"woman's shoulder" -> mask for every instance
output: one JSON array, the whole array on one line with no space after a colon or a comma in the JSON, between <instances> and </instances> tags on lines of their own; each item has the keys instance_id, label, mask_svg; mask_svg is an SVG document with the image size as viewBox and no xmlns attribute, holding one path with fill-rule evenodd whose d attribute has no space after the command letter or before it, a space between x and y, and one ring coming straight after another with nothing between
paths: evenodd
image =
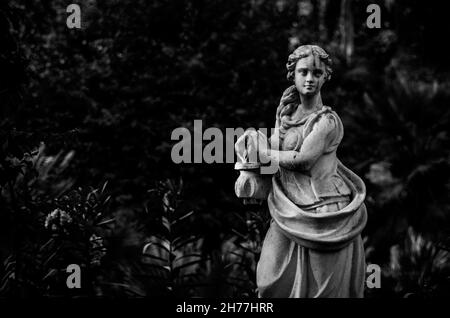
<instances>
[{"instance_id":1,"label":"woman's shoulder","mask_svg":"<svg viewBox=\"0 0 450 318\"><path fill-rule=\"evenodd\" d=\"M334 130L338 128L342 125L341 121L337 113L329 106L324 106L318 111L310 118L306 124L306 130L318 129L324 132L329 132Z\"/></svg>"},{"instance_id":2,"label":"woman's shoulder","mask_svg":"<svg viewBox=\"0 0 450 318\"><path fill-rule=\"evenodd\" d=\"M337 113L331 109L328 105L323 108L323 113L318 122L319 127L323 130L323 132L327 134L327 139L329 142L327 152L331 151L336 149L336 148L340 143L342 139L344 134L344 130L342 122Z\"/></svg>"},{"instance_id":3,"label":"woman's shoulder","mask_svg":"<svg viewBox=\"0 0 450 318\"><path fill-rule=\"evenodd\" d=\"M333 110L331 106L323 106L321 110L319 112L319 116L322 118L330 120L339 121L340 121L340 118L338 114Z\"/></svg>"}]
</instances>

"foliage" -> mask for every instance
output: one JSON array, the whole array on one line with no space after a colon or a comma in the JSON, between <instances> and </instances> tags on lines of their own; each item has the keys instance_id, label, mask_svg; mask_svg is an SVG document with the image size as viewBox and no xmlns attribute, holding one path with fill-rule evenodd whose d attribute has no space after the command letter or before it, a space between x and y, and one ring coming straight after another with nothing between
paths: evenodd
<instances>
[{"instance_id":1,"label":"foliage","mask_svg":"<svg viewBox=\"0 0 450 318\"><path fill-rule=\"evenodd\" d=\"M413 297L428 298L445 297L448 293L450 289L450 257L448 244L434 242L417 233L410 226L405 236L404 241L399 244L393 245L390 249L390 260L382 270L382 281L385 285L384 290L388 291L392 296L403 297ZM377 291L372 291L372 297L377 296Z\"/></svg>"},{"instance_id":2,"label":"foliage","mask_svg":"<svg viewBox=\"0 0 450 318\"><path fill-rule=\"evenodd\" d=\"M227 263L226 268L228 268L226 280L230 285L234 287L233 296L244 297L257 297L256 274L256 269L261 251L263 240L269 224L268 209L258 208L254 211L250 210L245 213L243 217L236 213L235 216L241 222L235 222L244 229L243 233L238 229L232 229L233 234L229 239L225 241L222 249L222 253Z\"/></svg>"},{"instance_id":3,"label":"foliage","mask_svg":"<svg viewBox=\"0 0 450 318\"><path fill-rule=\"evenodd\" d=\"M7 154L2 161L4 179L1 181L8 187L2 187L2 200L10 209L4 212L9 213L15 222L13 235L14 247L4 264L4 274L2 278L1 292L7 295L56 295L65 294L68 290L65 283L66 275L66 267L70 264L78 264L83 270L86 287L80 292L88 294L94 294L95 273L99 268L105 249L103 238L107 233L107 227L114 219L105 220L105 215L110 197L105 194L106 183L99 189L91 189L73 188L73 180L62 177L73 156L73 152L51 156L45 155L45 147L43 143L39 148L26 153L20 158Z\"/></svg>"},{"instance_id":4,"label":"foliage","mask_svg":"<svg viewBox=\"0 0 450 318\"><path fill-rule=\"evenodd\" d=\"M149 285L154 288L153 293L156 293L159 286L162 285L159 293L179 296L188 295L192 296L193 289L198 287L201 282L202 274L199 269L206 261L206 257L202 253L202 243L203 239L198 235L190 233L186 229L192 216L195 211L183 211L183 202L181 201L182 181L177 184L167 179L166 183L161 183L159 189L155 189L162 198L162 204L163 212L159 214L161 229L150 236L143 249L143 254L144 262L149 268L145 279L149 280ZM147 206L148 213L150 213Z\"/></svg>"}]
</instances>

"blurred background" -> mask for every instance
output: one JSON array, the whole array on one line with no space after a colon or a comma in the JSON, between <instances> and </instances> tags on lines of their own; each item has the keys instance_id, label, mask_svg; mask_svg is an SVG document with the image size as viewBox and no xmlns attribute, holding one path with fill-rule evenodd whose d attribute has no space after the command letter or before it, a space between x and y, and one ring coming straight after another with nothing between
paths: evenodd
<instances>
[{"instance_id":1,"label":"blurred background","mask_svg":"<svg viewBox=\"0 0 450 318\"><path fill-rule=\"evenodd\" d=\"M273 127L280 96L287 86L285 65L288 56L297 45L313 43L321 46L333 57L333 79L323 87L323 101L334 108L344 123L345 135L338 152L341 161L363 178L367 188L368 224L363 233L367 262L381 266L381 288L366 289L366 297L447 297L450 293L450 164L449 143L450 61L443 37L449 30L446 10L436 2L412 1L302 0L175 0L114 0L108 1L80 0L82 29L68 29L66 7L72 2L62 0L30 2L15 0L0 3L0 297L62 296L91 297L195 296L200 297L255 297L255 268L270 216L266 207L245 206L234 195L234 183L238 175L232 164L174 164L171 159L172 129L182 126L192 130L194 118L203 120L203 127ZM82 289L66 288L66 267L72 263L81 265ZM381 7L381 29L368 29L366 7L373 2Z\"/></svg>"}]
</instances>

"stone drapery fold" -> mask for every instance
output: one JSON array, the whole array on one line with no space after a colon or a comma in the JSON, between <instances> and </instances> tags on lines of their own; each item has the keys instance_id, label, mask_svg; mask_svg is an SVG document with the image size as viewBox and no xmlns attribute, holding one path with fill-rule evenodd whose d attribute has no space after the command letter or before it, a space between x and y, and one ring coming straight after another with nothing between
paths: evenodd
<instances>
[{"instance_id":1,"label":"stone drapery fold","mask_svg":"<svg viewBox=\"0 0 450 318\"><path fill-rule=\"evenodd\" d=\"M340 210L335 212L321 213L315 213L304 210L289 200L289 199L284 193L277 177L273 177L272 184L273 188L268 198L269 209L272 217L284 234L298 244L302 246L317 250L337 250L342 248L349 244L353 239L359 235L365 226L367 221L367 213L364 202L366 191L363 181L353 172L338 161L338 166L337 171L344 181L352 189L352 198L349 204Z\"/></svg>"}]
</instances>

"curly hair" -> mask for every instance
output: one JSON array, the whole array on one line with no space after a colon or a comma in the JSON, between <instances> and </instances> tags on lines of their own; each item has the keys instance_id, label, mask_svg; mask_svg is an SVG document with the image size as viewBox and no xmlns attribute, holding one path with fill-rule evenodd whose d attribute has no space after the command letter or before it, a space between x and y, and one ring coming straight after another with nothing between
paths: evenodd
<instances>
[{"instance_id":1,"label":"curly hair","mask_svg":"<svg viewBox=\"0 0 450 318\"><path fill-rule=\"evenodd\" d=\"M316 56L325 64L325 70L327 75L326 80L330 80L332 72L331 64L332 66L332 61L328 54L323 49L318 46L314 45L304 45L297 48L293 53L289 55L288 60L286 64L287 72L288 70L287 77L288 81L294 81L295 76L294 75L296 65L299 60L303 58L307 57L311 55Z\"/></svg>"},{"instance_id":2,"label":"curly hair","mask_svg":"<svg viewBox=\"0 0 450 318\"><path fill-rule=\"evenodd\" d=\"M289 55L286 65L287 71L287 79L290 81L294 81L295 77L295 69L297 62L301 59L311 55L316 56L325 64L326 80L330 80L332 72L332 67L331 69L332 61L328 54L321 47L314 45L303 45L295 49L293 53ZM284 133L290 125L288 121L282 119L290 115L295 111L296 107L300 102L300 97L295 85L292 85L283 92L276 114L276 123L280 130L280 137L284 138Z\"/></svg>"}]
</instances>

